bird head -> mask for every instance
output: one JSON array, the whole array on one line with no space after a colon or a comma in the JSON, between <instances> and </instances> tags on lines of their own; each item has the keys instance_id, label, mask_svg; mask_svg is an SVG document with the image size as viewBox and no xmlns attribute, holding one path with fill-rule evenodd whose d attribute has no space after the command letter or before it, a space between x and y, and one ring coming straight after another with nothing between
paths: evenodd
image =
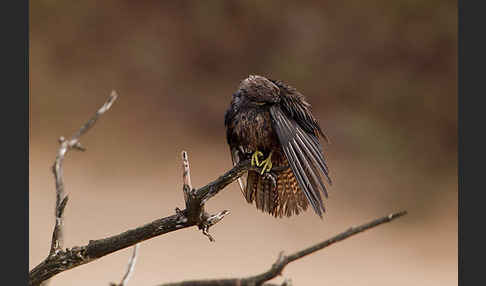
<instances>
[{"instance_id":1,"label":"bird head","mask_svg":"<svg viewBox=\"0 0 486 286\"><path fill-rule=\"evenodd\" d=\"M277 103L280 101L280 91L279 87L275 85L272 81L262 76L256 75L251 75L242 81L241 82L237 91L234 95L235 99L244 103L252 105L261 105Z\"/></svg>"}]
</instances>

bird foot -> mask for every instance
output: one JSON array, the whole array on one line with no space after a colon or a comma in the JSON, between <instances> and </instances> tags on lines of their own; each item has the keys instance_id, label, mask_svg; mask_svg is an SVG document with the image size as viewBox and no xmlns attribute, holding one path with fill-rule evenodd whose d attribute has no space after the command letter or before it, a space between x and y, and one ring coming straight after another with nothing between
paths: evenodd
<instances>
[{"instance_id":1,"label":"bird foot","mask_svg":"<svg viewBox=\"0 0 486 286\"><path fill-rule=\"evenodd\" d=\"M263 167L260 174L262 175L266 172L268 172L272 169L273 165L272 161L271 160L272 155L273 151L271 151L269 155L265 160L260 163L259 167L263 166Z\"/></svg>"},{"instance_id":2,"label":"bird foot","mask_svg":"<svg viewBox=\"0 0 486 286\"><path fill-rule=\"evenodd\" d=\"M263 156L263 153L260 151L256 150L253 154L251 158L251 166L259 166L257 167L261 166L261 163L260 163L258 158L261 156Z\"/></svg>"}]
</instances>

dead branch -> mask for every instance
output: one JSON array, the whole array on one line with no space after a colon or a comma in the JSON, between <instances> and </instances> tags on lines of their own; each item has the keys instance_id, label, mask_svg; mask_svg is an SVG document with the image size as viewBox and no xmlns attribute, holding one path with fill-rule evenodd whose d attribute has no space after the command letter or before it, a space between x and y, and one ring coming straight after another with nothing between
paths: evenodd
<instances>
[{"instance_id":1,"label":"dead branch","mask_svg":"<svg viewBox=\"0 0 486 286\"><path fill-rule=\"evenodd\" d=\"M86 150L81 144L79 140L81 136L87 132L95 123L102 114L109 110L113 103L119 95L113 90L110 96L100 109L98 109L94 116L87 121L80 129L79 131L74 134L70 140L66 140L62 135L59 139L60 147L58 150L52 169L55 179L56 188L55 225L52 238L49 256L54 255L63 248L63 215L65 207L68 201L68 197L65 193L64 190L63 167L62 169L64 158L71 149L82 151Z\"/></svg>"},{"instance_id":2,"label":"dead branch","mask_svg":"<svg viewBox=\"0 0 486 286\"><path fill-rule=\"evenodd\" d=\"M60 250L54 255L48 257L29 272L29 285L38 285L43 281L59 273L90 262L109 254L136 244L154 237L185 228L196 226L206 232L217 220L227 214L223 211L215 215L207 215L204 211L204 202L241 176L246 171L252 169L249 159L241 162L212 182L203 187L188 192L185 210L176 209L176 214L163 218L155 220L152 222L116 235L101 239L95 240L90 240L88 244L80 247L73 247L72 249Z\"/></svg>"},{"instance_id":3,"label":"dead branch","mask_svg":"<svg viewBox=\"0 0 486 286\"><path fill-rule=\"evenodd\" d=\"M99 117L109 109L118 96L114 90L100 109L98 109L94 116L83 125L78 132L75 133L70 140L66 140L62 135L59 139L60 146L57 153L55 161L52 167L52 171L54 175L56 188L55 222L49 255L50 256L54 255L63 248L64 243L63 226L64 220L63 213L68 201L68 195L66 195L64 189L63 168L62 168L64 159L68 152L73 149L81 151L85 151L79 140L81 136L87 132L95 123ZM45 280L42 285L47 286L49 280Z\"/></svg>"},{"instance_id":4,"label":"dead branch","mask_svg":"<svg viewBox=\"0 0 486 286\"><path fill-rule=\"evenodd\" d=\"M282 274L284 268L290 263L345 239L369 229L373 228L379 225L390 222L408 213L406 211L402 211L370 221L357 227L352 227L345 231L331 238L296 252L287 256L282 252L280 253L278 258L270 269L260 274L244 278L217 279L207 280L186 281L173 283L162 284L158 286L246 286L273 285L264 283ZM286 280L282 285L290 285L290 281Z\"/></svg>"}]
</instances>

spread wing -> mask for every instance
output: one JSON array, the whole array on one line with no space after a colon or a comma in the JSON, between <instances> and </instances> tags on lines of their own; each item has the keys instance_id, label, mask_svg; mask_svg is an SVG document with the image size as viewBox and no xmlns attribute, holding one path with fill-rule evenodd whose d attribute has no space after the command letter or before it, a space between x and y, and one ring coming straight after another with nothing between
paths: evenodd
<instances>
[{"instance_id":1,"label":"spread wing","mask_svg":"<svg viewBox=\"0 0 486 286\"><path fill-rule=\"evenodd\" d=\"M322 192L327 198L327 191L322 178L324 177L331 184L328 169L318 137L320 133L325 138L323 133L317 122L310 112L309 105L303 98L303 96L284 86L280 82L281 92L281 103L270 106L270 111L273 127L277 134L280 143L292 170L299 184L307 199L317 214L322 217L322 213L325 211L321 195Z\"/></svg>"}]
</instances>

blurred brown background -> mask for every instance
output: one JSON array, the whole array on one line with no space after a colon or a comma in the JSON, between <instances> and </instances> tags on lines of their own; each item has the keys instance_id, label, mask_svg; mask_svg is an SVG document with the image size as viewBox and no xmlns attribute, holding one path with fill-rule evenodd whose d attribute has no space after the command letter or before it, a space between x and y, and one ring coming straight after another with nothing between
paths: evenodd
<instances>
[{"instance_id":1,"label":"blurred brown background","mask_svg":"<svg viewBox=\"0 0 486 286\"><path fill-rule=\"evenodd\" d=\"M457 285L457 56L457 10L455 1L216 1L31 1L30 32L30 213L29 264L31 269L48 254L53 224L54 182L50 167L54 160L59 136L70 136L94 113L114 88L121 95L114 106L82 140L88 151L70 153L65 164L65 180L70 199L66 212L66 247L85 244L91 239L106 237L174 213L175 206L182 207L180 151L188 149L194 186L204 185L231 167L223 122L224 113L239 82L250 74L258 74L286 81L304 94L313 106L314 113L333 142L325 148L334 181L323 222L310 211L301 216L279 220L259 212L245 201L234 183L207 204L210 211L230 209L232 214L212 229L217 243L211 243L194 228L180 231L146 241L140 247L138 261L129 285L147 285L188 279L245 276L259 272L272 265L280 250L291 252L322 240L350 227L401 209L409 210L409 215L397 221L352 238L292 264L285 269L283 275L292 279L295 285ZM111 281L120 281L132 249L127 249L54 277L52 285L106 285Z\"/></svg>"}]
</instances>

